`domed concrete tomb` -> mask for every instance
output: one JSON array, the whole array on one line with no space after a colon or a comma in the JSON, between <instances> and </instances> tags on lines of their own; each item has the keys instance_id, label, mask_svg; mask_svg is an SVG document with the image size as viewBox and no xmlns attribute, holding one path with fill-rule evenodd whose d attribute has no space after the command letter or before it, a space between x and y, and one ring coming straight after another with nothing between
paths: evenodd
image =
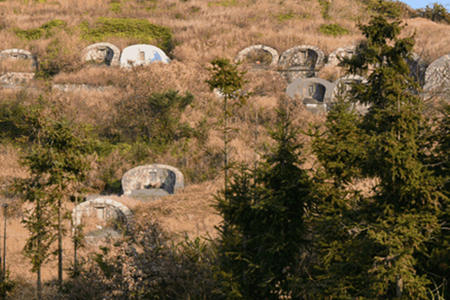
<instances>
[{"instance_id":1,"label":"domed concrete tomb","mask_svg":"<svg viewBox=\"0 0 450 300\"><path fill-rule=\"evenodd\" d=\"M32 55L29 51L21 49L8 49L0 52L0 61L2 72L5 68L7 71L18 72L35 72L37 68L37 61L36 57Z\"/></svg>"},{"instance_id":2,"label":"domed concrete tomb","mask_svg":"<svg viewBox=\"0 0 450 300\"><path fill-rule=\"evenodd\" d=\"M334 84L326 80L318 78L305 78L307 79L298 78L291 83L287 88L286 92L289 97L295 99L301 99L307 110L316 113L323 112L327 112L327 106L331 101L332 93L334 89Z\"/></svg>"},{"instance_id":3,"label":"domed concrete tomb","mask_svg":"<svg viewBox=\"0 0 450 300\"><path fill-rule=\"evenodd\" d=\"M106 196L94 196L86 201L81 203L74 208L72 212L72 220L74 227L76 226L83 225L83 229L87 232L85 236L88 241L95 242L110 237L117 237L121 236L120 229L126 228L132 220L132 213L128 207Z\"/></svg>"},{"instance_id":4,"label":"domed concrete tomb","mask_svg":"<svg viewBox=\"0 0 450 300\"><path fill-rule=\"evenodd\" d=\"M333 103L339 99L336 97L340 96L347 100L350 100L350 91L352 87L352 83L365 83L368 81L364 77L357 75L348 75L338 79L334 83L334 88L332 94L331 104L328 107L328 111L332 107ZM353 103L352 108L359 112L361 114L366 114L368 110L369 106L363 104L359 103Z\"/></svg>"},{"instance_id":5,"label":"domed concrete tomb","mask_svg":"<svg viewBox=\"0 0 450 300\"><path fill-rule=\"evenodd\" d=\"M426 70L425 75L425 82L424 91L431 96L436 95L444 98L449 101L450 99L450 53L441 57L430 64Z\"/></svg>"},{"instance_id":6,"label":"domed concrete tomb","mask_svg":"<svg viewBox=\"0 0 450 300\"><path fill-rule=\"evenodd\" d=\"M411 58L407 59L407 63L408 63L410 70L410 74L422 87L424 84L425 78L426 66L425 62L421 59L419 55L415 53L412 53Z\"/></svg>"},{"instance_id":7,"label":"domed concrete tomb","mask_svg":"<svg viewBox=\"0 0 450 300\"><path fill-rule=\"evenodd\" d=\"M110 43L97 43L90 45L83 50L83 62L89 62L100 65L114 66L118 66L120 62L120 52L119 48L114 45Z\"/></svg>"},{"instance_id":8,"label":"domed concrete tomb","mask_svg":"<svg viewBox=\"0 0 450 300\"><path fill-rule=\"evenodd\" d=\"M324 58L324 53L318 48L314 46L306 45L297 46L287 50L281 55L279 62L279 67L280 71L285 79L289 82L293 82L296 78L305 78L312 77L316 76L316 72L323 66Z\"/></svg>"},{"instance_id":9,"label":"domed concrete tomb","mask_svg":"<svg viewBox=\"0 0 450 300\"><path fill-rule=\"evenodd\" d=\"M147 65L156 62L169 63L170 61L169 57L159 48L151 45L141 44L137 44L125 48L122 52L120 59L120 67L127 67Z\"/></svg>"},{"instance_id":10,"label":"domed concrete tomb","mask_svg":"<svg viewBox=\"0 0 450 300\"><path fill-rule=\"evenodd\" d=\"M338 48L331 53L329 54L328 59L327 66L336 66L340 63L343 58L351 58L356 52L356 47L354 46L346 46L348 47L344 47Z\"/></svg>"},{"instance_id":11,"label":"domed concrete tomb","mask_svg":"<svg viewBox=\"0 0 450 300\"><path fill-rule=\"evenodd\" d=\"M279 55L277 51L273 48L263 45L254 45L246 48L240 51L237 56L235 60L237 62L241 62L245 64L250 65L252 69L266 69L276 67L279 59Z\"/></svg>"},{"instance_id":12,"label":"domed concrete tomb","mask_svg":"<svg viewBox=\"0 0 450 300\"><path fill-rule=\"evenodd\" d=\"M162 164L152 164L150 165L138 166L126 172L122 178L122 187L124 195L158 197L175 193L179 190L184 188L184 175L176 168Z\"/></svg>"}]
</instances>

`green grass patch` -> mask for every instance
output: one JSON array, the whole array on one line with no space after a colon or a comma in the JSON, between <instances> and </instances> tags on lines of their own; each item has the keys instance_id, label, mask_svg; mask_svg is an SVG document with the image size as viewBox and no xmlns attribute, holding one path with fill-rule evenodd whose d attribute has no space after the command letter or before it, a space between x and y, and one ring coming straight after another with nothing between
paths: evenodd
<instances>
[{"instance_id":1,"label":"green grass patch","mask_svg":"<svg viewBox=\"0 0 450 300\"><path fill-rule=\"evenodd\" d=\"M151 44L155 45L167 52L170 52L174 47L171 30L169 28L153 24L146 20L141 19L123 18L111 18L99 17L95 23L91 25L86 22L84 22L80 25L82 30L82 38L92 42L98 42L105 41L111 37L119 37L132 39L140 43Z\"/></svg>"},{"instance_id":2,"label":"green grass patch","mask_svg":"<svg viewBox=\"0 0 450 300\"><path fill-rule=\"evenodd\" d=\"M121 6L121 2L116 0L112 1L111 0L110 6L110 10L115 13L120 13L122 10Z\"/></svg>"},{"instance_id":3,"label":"green grass patch","mask_svg":"<svg viewBox=\"0 0 450 300\"><path fill-rule=\"evenodd\" d=\"M310 15L305 13L306 14L299 14L292 11L288 11L288 12L278 14L276 17L278 21L282 22L294 19L306 19L310 17Z\"/></svg>"},{"instance_id":4,"label":"green grass patch","mask_svg":"<svg viewBox=\"0 0 450 300\"><path fill-rule=\"evenodd\" d=\"M349 33L349 30L348 30L337 24L322 24L319 29L319 31L323 34L333 36L339 36L344 35Z\"/></svg>"},{"instance_id":5,"label":"green grass patch","mask_svg":"<svg viewBox=\"0 0 450 300\"><path fill-rule=\"evenodd\" d=\"M67 24L66 22L58 19L57 19L44 23L44 24L37 28L27 29L28 30L16 29L14 30L15 34L19 37L23 39L30 40L38 40L42 38L49 38L53 36L56 31L66 28Z\"/></svg>"},{"instance_id":6,"label":"green grass patch","mask_svg":"<svg viewBox=\"0 0 450 300\"><path fill-rule=\"evenodd\" d=\"M321 13L323 18L326 19L330 19L329 11L330 5L330 4L329 0L318 0L319 4L321 8Z\"/></svg>"},{"instance_id":7,"label":"green grass patch","mask_svg":"<svg viewBox=\"0 0 450 300\"><path fill-rule=\"evenodd\" d=\"M237 6L239 4L237 0L222 0L220 1L208 2L208 6L210 7L215 6L221 6L226 7Z\"/></svg>"}]
</instances>

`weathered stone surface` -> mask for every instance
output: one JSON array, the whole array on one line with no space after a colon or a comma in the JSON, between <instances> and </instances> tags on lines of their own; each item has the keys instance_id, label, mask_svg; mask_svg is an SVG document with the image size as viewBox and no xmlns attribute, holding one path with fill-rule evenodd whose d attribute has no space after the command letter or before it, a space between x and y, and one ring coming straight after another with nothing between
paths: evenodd
<instances>
[{"instance_id":1,"label":"weathered stone surface","mask_svg":"<svg viewBox=\"0 0 450 300\"><path fill-rule=\"evenodd\" d=\"M306 45L297 46L287 50L281 55L279 62L279 69L284 78L289 82L293 82L296 78L305 78L312 77L316 76L316 72L323 66L324 58L324 53L318 48L314 46Z\"/></svg>"},{"instance_id":2,"label":"weathered stone surface","mask_svg":"<svg viewBox=\"0 0 450 300\"><path fill-rule=\"evenodd\" d=\"M335 86L333 90L332 97L332 103L328 107L329 110L335 101L336 101L338 96L340 96L347 100L351 100L349 97L352 83L364 83L368 81L364 77L357 75L347 75L336 80L334 84ZM353 103L352 108L362 114L366 114L370 106L362 104L358 102L359 103Z\"/></svg>"},{"instance_id":3,"label":"weathered stone surface","mask_svg":"<svg viewBox=\"0 0 450 300\"><path fill-rule=\"evenodd\" d=\"M74 208L72 212L72 221L75 226L81 225L84 217L93 217L98 219L101 221L106 221L114 219L114 220L118 219L121 221L128 223L132 220L132 212L126 206L121 203L104 196L96 196L86 201L81 203Z\"/></svg>"},{"instance_id":4,"label":"weathered stone surface","mask_svg":"<svg viewBox=\"0 0 450 300\"><path fill-rule=\"evenodd\" d=\"M108 243L118 239L123 236L120 232L111 228L104 228L100 229L88 232L84 237L87 243L89 244L93 244L93 245L101 243Z\"/></svg>"},{"instance_id":5,"label":"weathered stone surface","mask_svg":"<svg viewBox=\"0 0 450 300\"><path fill-rule=\"evenodd\" d=\"M426 63L422 60L418 54L414 53L412 53L411 58L407 60L410 70L410 75L422 86L423 86L425 81Z\"/></svg>"},{"instance_id":6,"label":"weathered stone surface","mask_svg":"<svg viewBox=\"0 0 450 300\"><path fill-rule=\"evenodd\" d=\"M85 91L91 92L89 91L101 92L114 91L116 88L113 86L97 86L85 84L53 84L51 89L57 90L63 92L87 92Z\"/></svg>"},{"instance_id":7,"label":"weathered stone surface","mask_svg":"<svg viewBox=\"0 0 450 300\"><path fill-rule=\"evenodd\" d=\"M429 65L426 71L425 76L425 81L424 92L430 95L437 95L449 101L450 99L450 54L447 54L436 60Z\"/></svg>"},{"instance_id":8,"label":"weathered stone surface","mask_svg":"<svg viewBox=\"0 0 450 300\"><path fill-rule=\"evenodd\" d=\"M96 196L87 197L87 200L76 206L72 212L72 221L74 230L77 226L84 225L84 226L88 225L88 231L85 235L85 238L88 243L93 243L106 242L121 237L123 230L128 231L133 218L133 215L130 209L121 203L109 198L105 196ZM95 230L89 229L94 224L89 224L93 221L95 222ZM115 224L122 224L119 226L115 225L111 225L111 221L118 222Z\"/></svg>"},{"instance_id":9,"label":"weathered stone surface","mask_svg":"<svg viewBox=\"0 0 450 300\"><path fill-rule=\"evenodd\" d=\"M353 56L356 52L356 47L354 46L348 46L344 47L338 48L331 53L329 54L328 59L327 66L336 66L340 63L343 58L349 58Z\"/></svg>"},{"instance_id":10,"label":"weathered stone surface","mask_svg":"<svg viewBox=\"0 0 450 300\"><path fill-rule=\"evenodd\" d=\"M295 99L300 99L305 106L307 110L315 113L327 111L327 106L331 101L332 93L334 89L334 84L326 80L318 78L307 78L305 79L299 78L295 80L287 87L286 92L289 97Z\"/></svg>"},{"instance_id":11,"label":"weathered stone surface","mask_svg":"<svg viewBox=\"0 0 450 300\"><path fill-rule=\"evenodd\" d=\"M34 73L20 72L8 72L6 73L1 75L0 78L0 85L4 86L17 87L21 87L26 85L33 79L35 74Z\"/></svg>"},{"instance_id":12,"label":"weathered stone surface","mask_svg":"<svg viewBox=\"0 0 450 300\"><path fill-rule=\"evenodd\" d=\"M32 55L29 51L21 49L5 49L7 50L0 51L0 63L3 63L7 61L10 62L19 64L20 63L25 63L25 66L20 66L20 68L26 67L27 71L35 72L37 68L38 65L36 57ZM12 69L9 71L23 71L22 69L18 70Z\"/></svg>"},{"instance_id":13,"label":"weathered stone surface","mask_svg":"<svg viewBox=\"0 0 450 300\"><path fill-rule=\"evenodd\" d=\"M125 48L122 52L120 59L120 67L127 67L147 65L156 62L169 63L170 61L169 57L159 48L151 45L141 44L137 44Z\"/></svg>"},{"instance_id":14,"label":"weathered stone surface","mask_svg":"<svg viewBox=\"0 0 450 300\"><path fill-rule=\"evenodd\" d=\"M122 187L124 195L131 195L135 194L139 196L147 195L155 197L161 196L165 194L173 194L179 190L184 188L184 176L178 169L171 166L160 164L152 164L150 165L138 166L126 172L122 178Z\"/></svg>"},{"instance_id":15,"label":"weathered stone surface","mask_svg":"<svg viewBox=\"0 0 450 300\"><path fill-rule=\"evenodd\" d=\"M276 67L279 59L279 55L276 49L263 45L254 45L246 48L240 51L237 56L235 60L236 62L240 62L245 63L249 65L254 69L266 69Z\"/></svg>"},{"instance_id":16,"label":"weathered stone surface","mask_svg":"<svg viewBox=\"0 0 450 300\"><path fill-rule=\"evenodd\" d=\"M119 48L114 45L110 43L97 43L90 45L83 50L83 61L87 62L91 62L100 65L114 66L118 66L120 62L120 52Z\"/></svg>"}]
</instances>

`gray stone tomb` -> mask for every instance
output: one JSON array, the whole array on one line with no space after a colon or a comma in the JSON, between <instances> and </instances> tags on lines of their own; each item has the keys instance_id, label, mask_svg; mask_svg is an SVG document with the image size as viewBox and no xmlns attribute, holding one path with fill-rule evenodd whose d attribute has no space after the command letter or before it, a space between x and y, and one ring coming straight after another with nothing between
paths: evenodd
<instances>
[{"instance_id":1,"label":"gray stone tomb","mask_svg":"<svg viewBox=\"0 0 450 300\"><path fill-rule=\"evenodd\" d=\"M348 75L338 79L334 83L334 87L332 95L332 103L328 107L328 111L332 107L333 103L339 98L336 97L340 96L349 101L350 92L352 83L364 83L367 81L364 77L357 75ZM364 105L360 103L354 103L351 107L361 114L366 114L368 110L369 106L368 105Z\"/></svg>"},{"instance_id":2,"label":"gray stone tomb","mask_svg":"<svg viewBox=\"0 0 450 300\"><path fill-rule=\"evenodd\" d=\"M72 222L74 226L85 225L86 219L95 220L97 229L86 232L85 237L88 242L96 242L110 238L116 238L122 235L114 226L105 226L109 222L114 221L124 225L127 227L132 220L132 212L126 206L119 202L113 200L106 196L95 196L91 197L88 197L87 201L81 203L72 210Z\"/></svg>"},{"instance_id":3,"label":"gray stone tomb","mask_svg":"<svg viewBox=\"0 0 450 300\"><path fill-rule=\"evenodd\" d=\"M129 68L133 66L141 66L148 65L154 62L170 63L169 57L159 48L151 45L141 44L137 44L125 48L122 52L120 59L120 66L122 67Z\"/></svg>"},{"instance_id":4,"label":"gray stone tomb","mask_svg":"<svg viewBox=\"0 0 450 300\"><path fill-rule=\"evenodd\" d=\"M114 45L110 43L96 43L91 45L90 45L83 50L83 61L87 62L91 62L100 65L115 66L119 65L120 52L119 48Z\"/></svg>"},{"instance_id":5,"label":"gray stone tomb","mask_svg":"<svg viewBox=\"0 0 450 300\"><path fill-rule=\"evenodd\" d=\"M7 50L0 51L0 63L5 61L9 61L13 63L22 64L25 66L21 66L29 69L25 71L34 72L35 72L37 68L38 65L36 57L32 55L29 51L21 49L5 49ZM16 70L10 70L13 71L18 71ZM19 70L22 71L24 70Z\"/></svg>"},{"instance_id":6,"label":"gray stone tomb","mask_svg":"<svg viewBox=\"0 0 450 300\"><path fill-rule=\"evenodd\" d=\"M128 195L138 197L147 197L154 198L176 193L179 190L184 188L184 176L178 169L171 166L160 164L152 164L150 165L138 166L126 172L122 178L122 187L124 195Z\"/></svg>"},{"instance_id":7,"label":"gray stone tomb","mask_svg":"<svg viewBox=\"0 0 450 300\"><path fill-rule=\"evenodd\" d=\"M21 49L9 49L0 51L0 86L10 88L15 88L27 85L34 77L38 65L36 57L32 55L29 51Z\"/></svg>"},{"instance_id":8,"label":"gray stone tomb","mask_svg":"<svg viewBox=\"0 0 450 300\"><path fill-rule=\"evenodd\" d=\"M279 69L284 78L290 83L291 82L298 78L304 78L315 77L318 70L323 66L324 58L324 53L318 48L314 46L306 45L297 46L287 50L281 55L279 62Z\"/></svg>"},{"instance_id":9,"label":"gray stone tomb","mask_svg":"<svg viewBox=\"0 0 450 300\"><path fill-rule=\"evenodd\" d=\"M307 110L316 113L323 112L327 112L327 106L331 101L332 93L334 89L334 84L326 80L318 78L307 78L305 79L299 78L295 80L287 87L286 92L289 97L293 99L300 99L305 106Z\"/></svg>"},{"instance_id":10,"label":"gray stone tomb","mask_svg":"<svg viewBox=\"0 0 450 300\"><path fill-rule=\"evenodd\" d=\"M424 92L430 96L440 96L450 102L450 53L441 57L430 64L426 70L425 75L425 81Z\"/></svg>"},{"instance_id":11,"label":"gray stone tomb","mask_svg":"<svg viewBox=\"0 0 450 300\"><path fill-rule=\"evenodd\" d=\"M241 62L250 65L252 69L266 69L276 67L279 59L279 55L277 51L273 48L263 45L254 45L246 48L240 51L236 57L235 62Z\"/></svg>"},{"instance_id":12,"label":"gray stone tomb","mask_svg":"<svg viewBox=\"0 0 450 300\"><path fill-rule=\"evenodd\" d=\"M329 54L328 59L327 66L337 66L341 62L342 58L351 58L356 52L356 46L348 46L344 47L338 48L331 53Z\"/></svg>"},{"instance_id":13,"label":"gray stone tomb","mask_svg":"<svg viewBox=\"0 0 450 300\"><path fill-rule=\"evenodd\" d=\"M421 59L419 55L415 53L412 53L411 58L407 59L407 62L409 66L410 70L410 74L422 87L424 84L425 78L426 66L425 62Z\"/></svg>"}]
</instances>

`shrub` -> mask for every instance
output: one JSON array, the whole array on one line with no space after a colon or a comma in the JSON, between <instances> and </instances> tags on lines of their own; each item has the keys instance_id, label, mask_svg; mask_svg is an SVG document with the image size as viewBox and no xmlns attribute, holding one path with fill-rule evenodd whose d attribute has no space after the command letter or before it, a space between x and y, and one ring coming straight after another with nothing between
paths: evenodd
<instances>
[{"instance_id":1,"label":"shrub","mask_svg":"<svg viewBox=\"0 0 450 300\"><path fill-rule=\"evenodd\" d=\"M53 39L48 45L43 53L39 57L39 68L36 77L44 79L48 79L54 76L62 71L72 71L75 69L76 61L73 56L76 55L58 39Z\"/></svg>"},{"instance_id":2,"label":"shrub","mask_svg":"<svg viewBox=\"0 0 450 300\"><path fill-rule=\"evenodd\" d=\"M142 95L133 95L118 102L116 106L116 117L111 127L106 129L108 137L112 138L116 137L118 141L133 143L140 140L151 144L155 149L164 150L164 147L174 141L191 136L192 132L192 128L186 123L180 121L181 113L193 102L193 97L189 92L185 95L179 95L177 91L170 90L162 93L155 93L148 96Z\"/></svg>"},{"instance_id":3,"label":"shrub","mask_svg":"<svg viewBox=\"0 0 450 300\"><path fill-rule=\"evenodd\" d=\"M83 39L93 42L105 41L108 37L120 37L133 39L140 43L150 44L154 44L167 52L169 52L173 49L174 45L172 38L172 34L169 28L153 24L146 20L141 19L123 18L112 18L100 17L93 25L89 25L87 22L83 22L81 25Z\"/></svg>"},{"instance_id":4,"label":"shrub","mask_svg":"<svg viewBox=\"0 0 450 300\"><path fill-rule=\"evenodd\" d=\"M444 6L434 2L433 7L431 7L427 5L425 9L421 9L417 10L419 16L425 18L429 19L435 22L440 22L450 24L450 12L449 14Z\"/></svg>"},{"instance_id":5,"label":"shrub","mask_svg":"<svg viewBox=\"0 0 450 300\"><path fill-rule=\"evenodd\" d=\"M63 29L66 27L67 23L64 21L57 19L45 23L39 27L25 30L19 29L15 29L14 31L17 36L24 39L29 40L38 40L42 38L49 38L53 36L55 32L59 29Z\"/></svg>"},{"instance_id":6,"label":"shrub","mask_svg":"<svg viewBox=\"0 0 450 300\"><path fill-rule=\"evenodd\" d=\"M367 4L368 9L376 14L382 15L388 18L406 17L410 17L414 15L414 11L410 9L407 5L403 3L398 1L388 0L366 0L362 2Z\"/></svg>"},{"instance_id":7,"label":"shrub","mask_svg":"<svg viewBox=\"0 0 450 300\"><path fill-rule=\"evenodd\" d=\"M330 17L329 12L330 4L329 0L318 0L321 8L321 13L323 18L325 19L329 19Z\"/></svg>"},{"instance_id":8,"label":"shrub","mask_svg":"<svg viewBox=\"0 0 450 300\"><path fill-rule=\"evenodd\" d=\"M338 24L322 24L319 29L319 30L322 34L334 36L339 36L344 35L349 33L349 31Z\"/></svg>"},{"instance_id":9,"label":"shrub","mask_svg":"<svg viewBox=\"0 0 450 300\"><path fill-rule=\"evenodd\" d=\"M215 252L211 245L199 239L185 241L177 245L171 244L166 234L165 234L155 222L137 226L136 230L130 232L131 236L125 243L118 243L112 248L101 248L101 252L97 254L84 264L84 269L79 276L70 280L66 286L67 299L213 299L212 293L217 287L217 282L214 278Z\"/></svg>"}]
</instances>

